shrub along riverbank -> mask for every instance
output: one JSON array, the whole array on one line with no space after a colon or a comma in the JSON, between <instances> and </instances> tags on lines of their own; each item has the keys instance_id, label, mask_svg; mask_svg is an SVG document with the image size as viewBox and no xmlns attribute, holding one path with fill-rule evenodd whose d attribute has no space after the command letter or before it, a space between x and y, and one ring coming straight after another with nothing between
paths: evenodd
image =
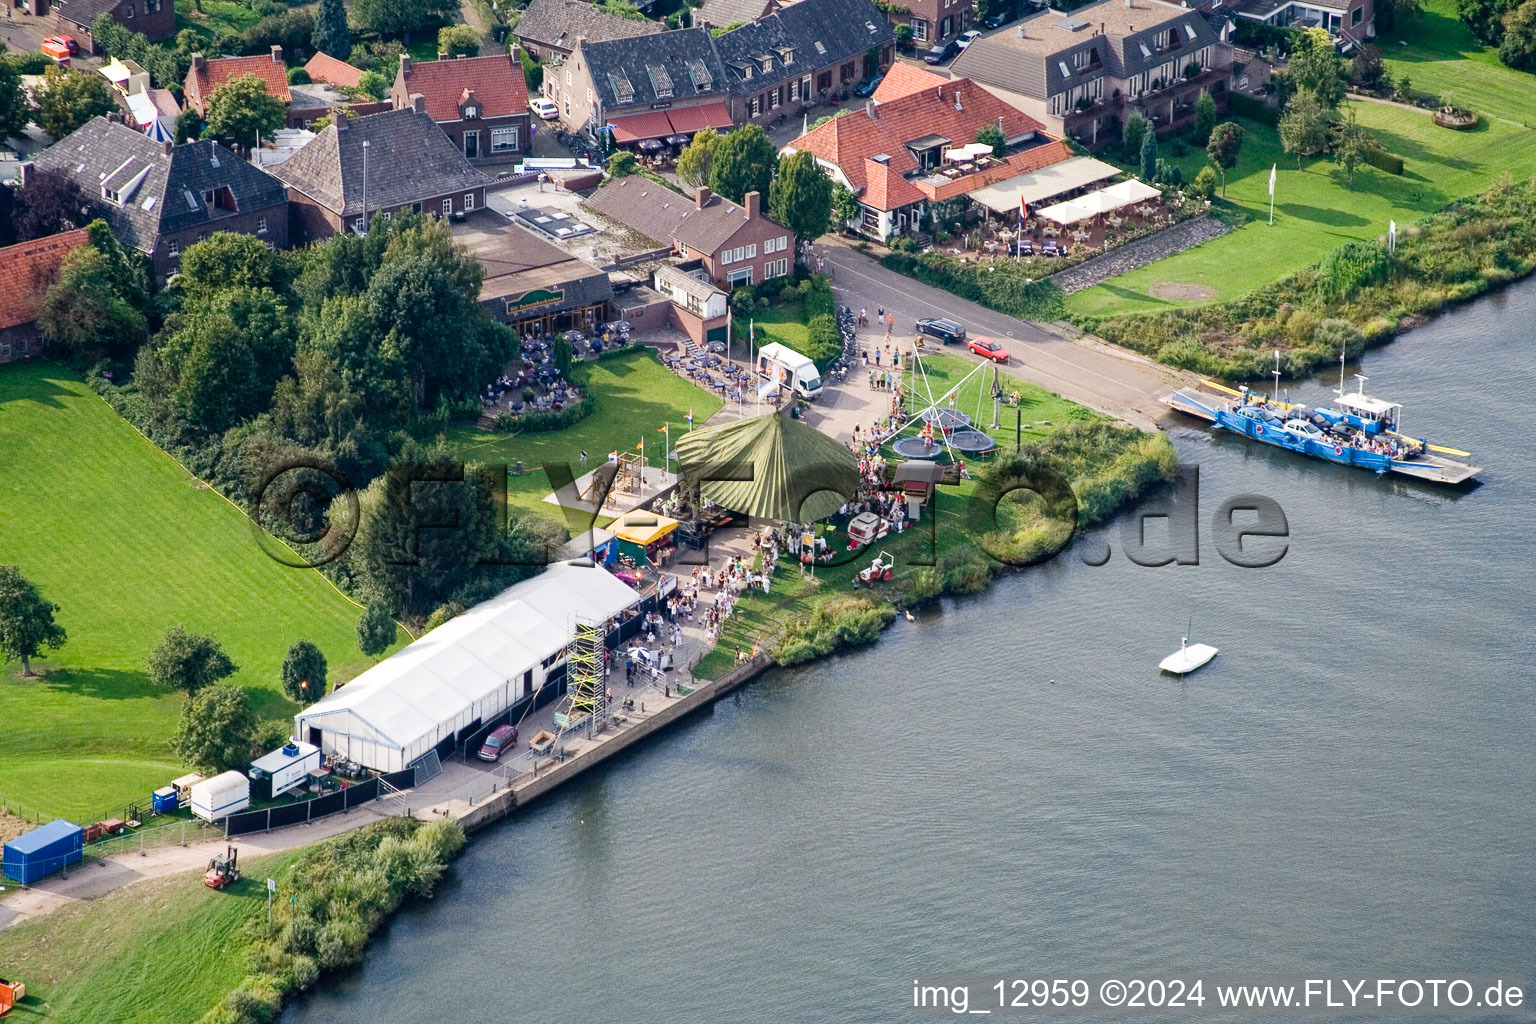
<instances>
[{"instance_id":1,"label":"shrub along riverbank","mask_svg":"<svg viewBox=\"0 0 1536 1024\"><path fill-rule=\"evenodd\" d=\"M1147 314L1076 318L1079 327L1171 365L1233 380L1261 376L1273 368L1273 352L1279 349L1281 371L1292 376L1307 373L1338 360L1341 349L1351 356L1442 309L1529 274L1536 266L1536 180L1515 181L1503 176L1478 195L1458 201L1412 226L1400 227L1395 252L1389 253L1383 242L1353 242L1333 251L1322 261L1232 301Z\"/></svg>"}]
</instances>

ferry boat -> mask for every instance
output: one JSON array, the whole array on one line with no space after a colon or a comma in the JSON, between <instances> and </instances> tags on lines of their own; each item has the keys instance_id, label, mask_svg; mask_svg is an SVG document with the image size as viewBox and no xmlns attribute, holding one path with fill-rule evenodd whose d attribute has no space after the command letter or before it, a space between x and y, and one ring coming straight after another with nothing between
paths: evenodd
<instances>
[{"instance_id":1,"label":"ferry boat","mask_svg":"<svg viewBox=\"0 0 1536 1024\"><path fill-rule=\"evenodd\" d=\"M1251 439L1306 455L1384 474L1390 472L1438 483L1459 484L1474 477L1481 469L1456 460L1471 456L1468 452L1436 445L1399 433L1403 406L1364 394L1365 377L1359 377L1356 393L1346 393L1341 385L1335 405L1312 407L1284 402L1243 386L1237 391L1213 381L1201 380L1200 385L1225 397L1178 391L1164 397L1164 403L1180 411L1210 421L1215 429L1232 431Z\"/></svg>"}]
</instances>

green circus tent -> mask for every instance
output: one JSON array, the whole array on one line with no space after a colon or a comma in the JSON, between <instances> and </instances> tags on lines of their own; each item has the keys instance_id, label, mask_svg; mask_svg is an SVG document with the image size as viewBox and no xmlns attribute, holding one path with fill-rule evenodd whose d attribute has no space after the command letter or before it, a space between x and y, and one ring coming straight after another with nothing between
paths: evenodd
<instances>
[{"instance_id":1,"label":"green circus tent","mask_svg":"<svg viewBox=\"0 0 1536 1024\"><path fill-rule=\"evenodd\" d=\"M846 446L809 426L778 413L770 413L692 432L677 441L676 452L684 482L690 489L698 487L702 497L728 509L757 518L806 523L828 517L856 495L859 482L857 458Z\"/></svg>"}]
</instances>

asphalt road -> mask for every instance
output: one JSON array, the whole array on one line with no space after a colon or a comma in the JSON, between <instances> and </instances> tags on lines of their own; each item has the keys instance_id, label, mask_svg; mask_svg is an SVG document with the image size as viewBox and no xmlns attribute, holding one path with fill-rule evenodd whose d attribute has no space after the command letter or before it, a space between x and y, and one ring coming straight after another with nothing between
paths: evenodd
<instances>
[{"instance_id":1,"label":"asphalt road","mask_svg":"<svg viewBox=\"0 0 1536 1024\"><path fill-rule=\"evenodd\" d=\"M879 307L895 314L895 336L909 341L916 321L920 317L949 317L965 325L969 337L987 336L1005 345L1012 358L1005 371L1047 388L1067 398L1146 429L1155 429L1157 420L1168 411L1158 399L1193 380L1191 376L1089 336L1071 338L1057 328L1007 316L890 271L871 258L843 244L825 240L816 249L835 270L831 280L840 303L856 311L867 307L872 322ZM947 352L977 359L959 346L949 346Z\"/></svg>"}]
</instances>

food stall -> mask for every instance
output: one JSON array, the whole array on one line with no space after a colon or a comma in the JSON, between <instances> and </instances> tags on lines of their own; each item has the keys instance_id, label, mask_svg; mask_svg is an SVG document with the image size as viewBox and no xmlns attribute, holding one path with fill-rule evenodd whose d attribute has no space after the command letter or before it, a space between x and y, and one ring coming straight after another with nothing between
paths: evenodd
<instances>
[{"instance_id":1,"label":"food stall","mask_svg":"<svg viewBox=\"0 0 1536 1024\"><path fill-rule=\"evenodd\" d=\"M643 509L637 509L626 513L609 524L607 529L613 536L616 556L622 561L626 556L642 567L648 561L659 566L669 561L675 544L673 535L679 525L678 520Z\"/></svg>"}]
</instances>

